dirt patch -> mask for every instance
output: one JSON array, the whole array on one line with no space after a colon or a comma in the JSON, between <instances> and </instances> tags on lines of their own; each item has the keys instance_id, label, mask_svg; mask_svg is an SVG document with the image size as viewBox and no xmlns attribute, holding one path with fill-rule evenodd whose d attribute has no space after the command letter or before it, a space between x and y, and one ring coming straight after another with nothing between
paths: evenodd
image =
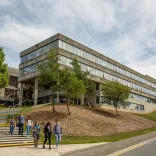
<instances>
[{"instance_id":1,"label":"dirt patch","mask_svg":"<svg viewBox=\"0 0 156 156\"><path fill-rule=\"evenodd\" d=\"M136 131L156 126L156 122L146 119L130 113L120 112L120 116L116 117L114 111L99 109L90 108L86 108L82 106L70 106L71 115L68 115L67 109L65 105L59 105L55 106L57 112L53 114L52 107L53 106L48 106L36 108L28 114L32 116L33 120L37 121L43 124L44 122L44 124L49 121L54 125L55 119L58 119L62 126L64 135L83 136L100 136L109 135L122 132Z\"/></svg>"}]
</instances>

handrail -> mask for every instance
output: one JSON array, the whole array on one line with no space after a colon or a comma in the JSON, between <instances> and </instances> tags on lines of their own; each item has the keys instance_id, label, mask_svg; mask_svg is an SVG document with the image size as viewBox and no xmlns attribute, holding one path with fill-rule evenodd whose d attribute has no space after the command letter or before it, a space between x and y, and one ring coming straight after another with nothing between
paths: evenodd
<instances>
[{"instance_id":1,"label":"handrail","mask_svg":"<svg viewBox=\"0 0 156 156\"><path fill-rule=\"evenodd\" d=\"M35 121L31 119L32 122L35 123ZM28 119L25 115L24 118L26 118L28 121ZM40 129L40 131L43 136L43 133ZM43 128L45 127L41 126L39 126Z\"/></svg>"}]
</instances>

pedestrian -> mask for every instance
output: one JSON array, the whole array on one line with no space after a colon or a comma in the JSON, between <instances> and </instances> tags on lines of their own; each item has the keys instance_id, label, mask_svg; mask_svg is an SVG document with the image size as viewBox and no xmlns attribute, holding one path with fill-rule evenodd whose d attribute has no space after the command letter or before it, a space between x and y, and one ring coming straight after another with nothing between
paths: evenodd
<instances>
[{"instance_id":1,"label":"pedestrian","mask_svg":"<svg viewBox=\"0 0 156 156\"><path fill-rule=\"evenodd\" d=\"M25 120L25 116L24 118L23 113L21 113L18 117L18 122L17 120L18 124L18 128L19 128L18 134L22 136L23 136L23 129Z\"/></svg>"},{"instance_id":2,"label":"pedestrian","mask_svg":"<svg viewBox=\"0 0 156 156\"><path fill-rule=\"evenodd\" d=\"M56 137L56 148L58 148L58 146L61 140L62 130L62 128L58 121L59 120L55 120L56 123L54 127L54 133Z\"/></svg>"},{"instance_id":3,"label":"pedestrian","mask_svg":"<svg viewBox=\"0 0 156 156\"><path fill-rule=\"evenodd\" d=\"M45 139L43 146L44 149L45 147L45 145L48 139L49 145L49 149L51 149L51 136L52 132L51 127L51 123L49 122L45 125L44 129Z\"/></svg>"},{"instance_id":4,"label":"pedestrian","mask_svg":"<svg viewBox=\"0 0 156 156\"><path fill-rule=\"evenodd\" d=\"M15 123L14 116L12 116L9 122L10 124L10 134L12 135L14 131Z\"/></svg>"},{"instance_id":5,"label":"pedestrian","mask_svg":"<svg viewBox=\"0 0 156 156\"><path fill-rule=\"evenodd\" d=\"M36 122L34 126L33 133L34 143L34 147L35 149L38 145L39 136L40 132L40 127L38 122Z\"/></svg>"},{"instance_id":6,"label":"pedestrian","mask_svg":"<svg viewBox=\"0 0 156 156\"><path fill-rule=\"evenodd\" d=\"M27 137L31 136L30 135L30 132L32 124L31 116L29 116L27 122Z\"/></svg>"}]
</instances>

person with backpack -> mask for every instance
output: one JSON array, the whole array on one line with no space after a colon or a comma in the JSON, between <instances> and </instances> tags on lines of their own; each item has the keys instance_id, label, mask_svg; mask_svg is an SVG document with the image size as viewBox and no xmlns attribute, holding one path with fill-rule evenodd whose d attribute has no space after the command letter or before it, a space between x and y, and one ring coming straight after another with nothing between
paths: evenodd
<instances>
[{"instance_id":1,"label":"person with backpack","mask_svg":"<svg viewBox=\"0 0 156 156\"><path fill-rule=\"evenodd\" d=\"M62 131L62 127L61 126L58 122L58 120L55 120L56 123L54 127L54 133L56 137L56 148L58 148L58 146L61 140Z\"/></svg>"},{"instance_id":2,"label":"person with backpack","mask_svg":"<svg viewBox=\"0 0 156 156\"><path fill-rule=\"evenodd\" d=\"M38 145L39 136L40 132L40 127L38 122L36 122L34 126L33 133L34 143L34 147L35 149Z\"/></svg>"},{"instance_id":3,"label":"person with backpack","mask_svg":"<svg viewBox=\"0 0 156 156\"><path fill-rule=\"evenodd\" d=\"M18 133L19 135L23 136L23 130L24 126L25 118L23 115L23 113L21 113L19 117L18 115L18 120L17 121L19 130Z\"/></svg>"},{"instance_id":4,"label":"person with backpack","mask_svg":"<svg viewBox=\"0 0 156 156\"><path fill-rule=\"evenodd\" d=\"M44 149L45 147L45 145L48 139L49 145L49 149L51 149L51 136L52 132L51 127L51 123L49 122L45 125L44 129L45 139L43 146Z\"/></svg>"},{"instance_id":5,"label":"person with backpack","mask_svg":"<svg viewBox=\"0 0 156 156\"><path fill-rule=\"evenodd\" d=\"M10 124L10 134L12 135L14 131L15 123L14 116L12 116L9 122Z\"/></svg>"}]
</instances>

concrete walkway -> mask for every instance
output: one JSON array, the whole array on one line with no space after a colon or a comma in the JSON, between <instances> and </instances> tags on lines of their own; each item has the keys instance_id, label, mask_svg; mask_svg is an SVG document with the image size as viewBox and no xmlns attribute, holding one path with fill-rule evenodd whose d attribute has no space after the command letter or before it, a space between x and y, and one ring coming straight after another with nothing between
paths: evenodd
<instances>
[{"instance_id":1,"label":"concrete walkway","mask_svg":"<svg viewBox=\"0 0 156 156\"><path fill-rule=\"evenodd\" d=\"M86 149L87 148L99 145L103 145L107 143L95 143L93 144L85 144L69 145L60 145L59 149L56 149L54 145L52 145L52 149L50 150L48 149L48 145L47 145L45 150L44 148L43 150L42 145L38 145L40 146L37 148L32 147L34 146L30 146L24 147L25 146L17 147L10 147L0 148L0 156L18 156L20 155L25 156L29 156L27 155L32 156L58 156L72 152L74 152L76 150Z\"/></svg>"},{"instance_id":2,"label":"concrete walkway","mask_svg":"<svg viewBox=\"0 0 156 156\"><path fill-rule=\"evenodd\" d=\"M65 156L105 156L109 154L113 153L120 150L131 146L142 142L152 138L155 138L156 134L156 131L142 135L138 136L123 140L111 143L104 145L99 145L91 148L78 150L68 154L62 154Z\"/></svg>"}]
</instances>

